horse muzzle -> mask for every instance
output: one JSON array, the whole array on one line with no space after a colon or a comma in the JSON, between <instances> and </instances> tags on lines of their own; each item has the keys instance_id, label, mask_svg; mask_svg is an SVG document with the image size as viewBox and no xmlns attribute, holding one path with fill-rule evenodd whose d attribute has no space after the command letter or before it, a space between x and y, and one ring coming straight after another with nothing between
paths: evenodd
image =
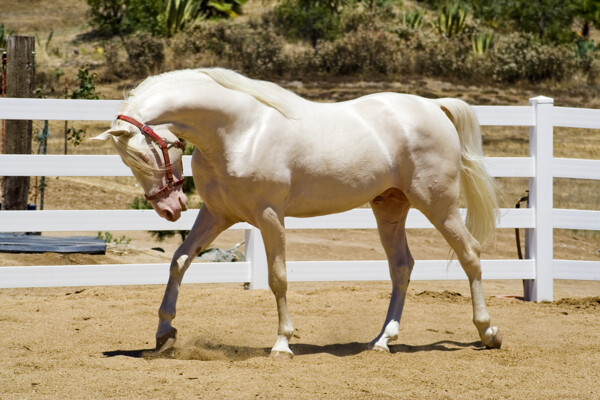
<instances>
[{"instance_id":1,"label":"horse muzzle","mask_svg":"<svg viewBox=\"0 0 600 400\"><path fill-rule=\"evenodd\" d=\"M182 212L187 210L187 197L180 188L178 188L156 199L150 200L150 202L158 214L162 217L172 222L177 221L180 217Z\"/></svg>"}]
</instances>

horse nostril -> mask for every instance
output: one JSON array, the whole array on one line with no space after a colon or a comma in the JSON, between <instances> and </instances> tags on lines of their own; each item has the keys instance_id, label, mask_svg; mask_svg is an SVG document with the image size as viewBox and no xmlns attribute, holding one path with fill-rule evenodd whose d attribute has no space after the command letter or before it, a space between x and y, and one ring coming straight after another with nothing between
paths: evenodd
<instances>
[{"instance_id":1,"label":"horse nostril","mask_svg":"<svg viewBox=\"0 0 600 400\"><path fill-rule=\"evenodd\" d=\"M173 215L172 211L168 210L163 211L165 212L165 218L170 221L174 220L173 219Z\"/></svg>"}]
</instances>

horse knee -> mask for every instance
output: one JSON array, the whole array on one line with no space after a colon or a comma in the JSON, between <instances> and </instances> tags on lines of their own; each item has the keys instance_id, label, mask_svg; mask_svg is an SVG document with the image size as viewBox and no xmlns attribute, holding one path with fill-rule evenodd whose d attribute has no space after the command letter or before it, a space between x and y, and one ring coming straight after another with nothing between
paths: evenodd
<instances>
[{"instance_id":1,"label":"horse knee","mask_svg":"<svg viewBox=\"0 0 600 400\"><path fill-rule=\"evenodd\" d=\"M173 258L170 267L170 276L174 276L177 277L183 275L187 269L190 263L189 260L189 256L186 254L178 254L176 253Z\"/></svg>"},{"instance_id":2,"label":"horse knee","mask_svg":"<svg viewBox=\"0 0 600 400\"><path fill-rule=\"evenodd\" d=\"M284 269L283 274L281 271L271 272L269 274L269 286L273 293L278 294L285 293L287 289L287 277Z\"/></svg>"}]
</instances>

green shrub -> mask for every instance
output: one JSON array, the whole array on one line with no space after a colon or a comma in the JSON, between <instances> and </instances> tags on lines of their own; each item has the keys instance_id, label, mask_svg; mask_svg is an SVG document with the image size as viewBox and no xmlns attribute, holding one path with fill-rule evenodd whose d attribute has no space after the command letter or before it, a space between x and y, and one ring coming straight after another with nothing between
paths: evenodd
<instances>
[{"instance_id":1,"label":"green shrub","mask_svg":"<svg viewBox=\"0 0 600 400\"><path fill-rule=\"evenodd\" d=\"M322 42L317 50L317 63L324 72L332 73L338 75L365 73L387 74L397 72L399 68L399 40L396 35L380 30L372 30L363 28L357 31L348 33L342 37L332 42Z\"/></svg>"},{"instance_id":2,"label":"green shrub","mask_svg":"<svg viewBox=\"0 0 600 400\"><path fill-rule=\"evenodd\" d=\"M170 37L191 25L194 21L208 17L234 17L241 13L241 9L246 0L86 0L89 6L88 17L91 25L97 33L105 37L120 36L122 40L128 35L141 31L150 33L156 36L163 36Z\"/></svg>"},{"instance_id":3,"label":"green shrub","mask_svg":"<svg viewBox=\"0 0 600 400\"><path fill-rule=\"evenodd\" d=\"M521 80L536 82L549 79L561 80L569 70L574 67L574 58L572 52L565 46L553 46L544 44L532 34L511 34L498 41L490 55L494 67L493 72L495 79L502 82L515 82Z\"/></svg>"},{"instance_id":4,"label":"green shrub","mask_svg":"<svg viewBox=\"0 0 600 400\"><path fill-rule=\"evenodd\" d=\"M271 26L261 26L257 24L240 23L233 21L220 21L216 23L208 22L195 29L196 35L193 43L188 43L188 47L194 48L198 51L208 51L220 58L222 65L241 70L252 75L261 74L280 74L284 70L285 60L283 53L284 41L283 37L277 35Z\"/></svg>"},{"instance_id":5,"label":"green shrub","mask_svg":"<svg viewBox=\"0 0 600 400\"><path fill-rule=\"evenodd\" d=\"M141 77L155 74L161 72L165 59L165 47L163 41L146 32L139 32L129 37L125 43L125 47L129 60L129 66L134 76Z\"/></svg>"},{"instance_id":6,"label":"green shrub","mask_svg":"<svg viewBox=\"0 0 600 400\"><path fill-rule=\"evenodd\" d=\"M463 37L441 40L437 37L431 36L420 36L414 48L412 60L413 68L413 72L429 76L448 77L457 77L466 78L466 61L469 54L469 45L466 39Z\"/></svg>"},{"instance_id":7,"label":"green shrub","mask_svg":"<svg viewBox=\"0 0 600 400\"><path fill-rule=\"evenodd\" d=\"M580 39L575 41L574 45L576 62L578 67L584 71L588 72L590 70L592 62L596 57L597 52L600 48L600 45L597 45L593 40L585 39Z\"/></svg>"},{"instance_id":8,"label":"green shrub","mask_svg":"<svg viewBox=\"0 0 600 400\"><path fill-rule=\"evenodd\" d=\"M155 34L160 32L161 28L157 22L157 16L160 15L163 7L163 0L86 0L89 7L88 16L90 24L95 30L99 34L106 37L119 36L123 38L127 35L140 30L147 31Z\"/></svg>"},{"instance_id":9,"label":"green shrub","mask_svg":"<svg viewBox=\"0 0 600 400\"><path fill-rule=\"evenodd\" d=\"M340 14L346 1L342 0L323 1L319 0L282 0L279 4L274 7L272 15L273 22L277 29L285 36L294 40L306 40L316 47L319 40L333 40L341 34L341 21Z\"/></svg>"},{"instance_id":10,"label":"green shrub","mask_svg":"<svg viewBox=\"0 0 600 400\"><path fill-rule=\"evenodd\" d=\"M255 27L255 29L248 29L243 33L234 36L230 44L230 56L241 70L254 74L266 74L268 73L281 74L283 70L285 61L282 52L284 44L283 38L275 33L273 29L269 27Z\"/></svg>"}]
</instances>

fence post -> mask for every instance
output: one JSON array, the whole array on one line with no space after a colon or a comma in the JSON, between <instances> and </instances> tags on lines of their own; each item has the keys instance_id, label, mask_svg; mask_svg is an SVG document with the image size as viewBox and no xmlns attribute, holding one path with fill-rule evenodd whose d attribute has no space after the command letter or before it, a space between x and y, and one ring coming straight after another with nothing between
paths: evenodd
<instances>
[{"instance_id":1,"label":"fence post","mask_svg":"<svg viewBox=\"0 0 600 400\"><path fill-rule=\"evenodd\" d=\"M553 107L554 99L542 96L529 99L530 106L534 107L535 119L535 125L530 127L529 142L529 155L534 159L535 167L535 177L529 180L529 207L534 209L535 219L535 228L527 230L526 257L535 260L535 280L524 281L525 291L525 299L529 301L553 301L553 227L552 219L553 199Z\"/></svg>"},{"instance_id":2,"label":"fence post","mask_svg":"<svg viewBox=\"0 0 600 400\"><path fill-rule=\"evenodd\" d=\"M250 282L249 289L269 289L268 280L268 269L267 258L261 233L257 228L253 227L250 229L245 230L245 260L250 262Z\"/></svg>"},{"instance_id":3,"label":"fence post","mask_svg":"<svg viewBox=\"0 0 600 400\"><path fill-rule=\"evenodd\" d=\"M7 39L6 90L7 97L22 98L32 97L34 81L34 56L35 42L34 37L16 36L9 36ZM31 154L32 128L32 121L22 120L5 120L5 134L2 151L6 154ZM14 176L10 177L4 176L2 182L2 206L4 210L25 210L27 206L30 181L29 177Z\"/></svg>"}]
</instances>

